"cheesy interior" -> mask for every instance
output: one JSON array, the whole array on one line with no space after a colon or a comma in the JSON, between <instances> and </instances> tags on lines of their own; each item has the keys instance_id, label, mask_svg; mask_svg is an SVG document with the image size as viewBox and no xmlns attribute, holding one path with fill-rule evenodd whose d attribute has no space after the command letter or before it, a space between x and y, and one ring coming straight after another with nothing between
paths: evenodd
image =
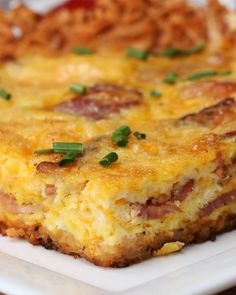
<instances>
[{"instance_id":1,"label":"cheesy interior","mask_svg":"<svg viewBox=\"0 0 236 295\"><path fill-rule=\"evenodd\" d=\"M217 129L212 130L206 126L200 126L196 124L183 124L177 127L175 121L159 119L179 118L184 115L198 111L217 102L213 97L203 95L186 99L181 96L181 89L194 82L185 80L190 73L211 70L223 71L231 69L232 75L211 77L210 80L233 82L236 77L235 53L231 52L210 54L206 52L192 57L171 59L151 57L148 61L130 59L120 54L81 56L71 55L54 58L35 56L29 57L13 62L4 63L0 67L0 87L8 90L12 95L12 99L8 101L0 98L0 173L1 189L4 193L13 195L19 206L30 205L36 208L34 212L24 215L24 223L28 225L40 224L50 232L69 232L76 240L101 245L116 245L128 237L137 236L145 231L150 237L157 232L172 232L184 223L195 220L198 210L218 195L236 187L236 177L232 177L224 187L218 184L218 176L214 173L217 167L216 156L216 146L210 144L200 145L206 134L213 133L219 134L235 129L235 122L231 119ZM74 97L69 90L69 85L74 82L78 82L89 87L97 83L109 83L128 86L142 90L144 99L142 105L127 109L123 109L121 113L100 121L93 121L81 116L76 116L50 110L50 107ZM178 205L182 211L158 220L145 220L136 215L129 206L136 202L144 205L150 197L159 198L164 194L170 194L173 183L183 184L189 178L196 179L196 184L190 198ZM74 166L60 169L53 173L43 174L36 171L35 166L42 161L58 160L59 155L37 155L33 152L40 148L49 148L54 141L73 142L83 142L89 146L83 157L79 158ZM121 149L111 144L111 131L123 124L127 124L133 129L147 134L147 139L141 142L132 136L128 147ZM221 149L226 162L231 163L235 153L235 144L232 139L220 143L217 148ZM119 161L108 170L97 163L103 156L114 150L119 154ZM13 223L23 219L22 214L14 214L1 209L0 213ZM179 77L178 82L170 85L162 82L169 72L176 72ZM55 185L57 192L55 197L48 197L45 193L45 185ZM161 91L161 97L154 97L150 94L153 89ZM212 218L216 218L227 206L216 210ZM236 212L236 203L230 207ZM212 64L213 59L219 59L218 63ZM234 98L236 93L231 93Z\"/></svg>"}]
</instances>

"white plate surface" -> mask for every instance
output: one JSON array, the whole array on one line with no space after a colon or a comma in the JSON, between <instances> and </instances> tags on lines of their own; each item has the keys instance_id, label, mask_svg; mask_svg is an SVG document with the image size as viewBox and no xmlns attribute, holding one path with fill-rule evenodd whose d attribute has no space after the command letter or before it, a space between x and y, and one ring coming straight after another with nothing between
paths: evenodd
<instances>
[{"instance_id":1,"label":"white plate surface","mask_svg":"<svg viewBox=\"0 0 236 295\"><path fill-rule=\"evenodd\" d=\"M33 246L24 241L16 240L0 236L0 290L13 294L56 294L58 295L65 294L65 290L72 290L66 294L77 294L83 290L82 294L105 294L109 293L128 294L153 294L170 295L209 294L236 284L236 231L219 236L215 242L208 242L201 244L189 246L185 248L181 252L164 257L154 258L149 260L126 268L118 269L112 269L97 267L89 263L82 259L78 259L52 251L44 249L40 246ZM17 260L11 256L18 258Z\"/></svg>"}]
</instances>

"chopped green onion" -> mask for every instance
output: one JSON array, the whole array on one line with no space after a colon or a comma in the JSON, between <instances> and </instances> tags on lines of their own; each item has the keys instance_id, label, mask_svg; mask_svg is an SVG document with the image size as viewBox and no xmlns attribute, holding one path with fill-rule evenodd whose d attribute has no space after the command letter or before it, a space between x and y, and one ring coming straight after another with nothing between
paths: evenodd
<instances>
[{"instance_id":1,"label":"chopped green onion","mask_svg":"<svg viewBox=\"0 0 236 295\"><path fill-rule=\"evenodd\" d=\"M53 149L38 149L40 150L36 150L35 153L40 154L53 152Z\"/></svg>"},{"instance_id":2,"label":"chopped green onion","mask_svg":"<svg viewBox=\"0 0 236 295\"><path fill-rule=\"evenodd\" d=\"M71 163L75 160L77 156L83 153L83 144L79 143L74 143L58 142L54 142L53 144L53 148L51 149L39 149L34 152L40 154L52 152L57 153L64 153L64 158L60 161L59 162L59 166L62 166L60 167L67 165Z\"/></svg>"},{"instance_id":3,"label":"chopped green onion","mask_svg":"<svg viewBox=\"0 0 236 295\"><path fill-rule=\"evenodd\" d=\"M161 97L162 95L162 93L154 89L151 91L151 96L156 97Z\"/></svg>"},{"instance_id":4,"label":"chopped green onion","mask_svg":"<svg viewBox=\"0 0 236 295\"><path fill-rule=\"evenodd\" d=\"M124 147L127 146L128 142L128 136L131 132L130 128L128 126L124 125L122 125L113 132L112 136L112 140L116 145L120 147Z\"/></svg>"},{"instance_id":5,"label":"chopped green onion","mask_svg":"<svg viewBox=\"0 0 236 295\"><path fill-rule=\"evenodd\" d=\"M170 57L183 56L183 51L181 49L175 48L168 48L166 49L162 52L159 54L167 57Z\"/></svg>"},{"instance_id":6,"label":"chopped green onion","mask_svg":"<svg viewBox=\"0 0 236 295\"><path fill-rule=\"evenodd\" d=\"M187 55L188 55L200 52L205 49L205 44L199 44L195 46L187 50L186 49Z\"/></svg>"},{"instance_id":7,"label":"chopped green onion","mask_svg":"<svg viewBox=\"0 0 236 295\"><path fill-rule=\"evenodd\" d=\"M79 143L74 143L58 142L54 142L53 145L53 151L56 152L66 153L69 152L83 153L83 144Z\"/></svg>"},{"instance_id":8,"label":"chopped green onion","mask_svg":"<svg viewBox=\"0 0 236 295\"><path fill-rule=\"evenodd\" d=\"M192 80L199 79L207 77L215 76L219 75L226 76L231 74L231 71L227 70L228 71L221 71L223 72L215 71L209 71L194 73L188 76L187 79L188 80Z\"/></svg>"},{"instance_id":9,"label":"chopped green onion","mask_svg":"<svg viewBox=\"0 0 236 295\"><path fill-rule=\"evenodd\" d=\"M113 142L117 144L117 146L121 147L125 147L127 146L129 141L128 138L129 137L123 136L116 136L116 138L115 140L113 136Z\"/></svg>"},{"instance_id":10,"label":"chopped green onion","mask_svg":"<svg viewBox=\"0 0 236 295\"><path fill-rule=\"evenodd\" d=\"M78 94L82 94L81 95L86 93L87 89L86 87L78 83L74 83L70 85L70 91Z\"/></svg>"},{"instance_id":11,"label":"chopped green onion","mask_svg":"<svg viewBox=\"0 0 236 295\"><path fill-rule=\"evenodd\" d=\"M121 126L115 130L114 134L121 134L127 136L130 134L131 134L131 130L129 126L125 125L123 125Z\"/></svg>"},{"instance_id":12,"label":"chopped green onion","mask_svg":"<svg viewBox=\"0 0 236 295\"><path fill-rule=\"evenodd\" d=\"M138 58L136 59L146 60L148 58L149 54L149 52L147 51L143 51L138 49L132 48L128 48L126 51L126 55L129 57Z\"/></svg>"},{"instance_id":13,"label":"chopped green onion","mask_svg":"<svg viewBox=\"0 0 236 295\"><path fill-rule=\"evenodd\" d=\"M6 100L9 100L11 98L11 94L5 90L1 88L0 89L0 96Z\"/></svg>"},{"instance_id":14,"label":"chopped green onion","mask_svg":"<svg viewBox=\"0 0 236 295\"><path fill-rule=\"evenodd\" d=\"M72 48L72 52L76 54L83 55L89 55L94 53L92 49L83 47L74 47L76 48Z\"/></svg>"},{"instance_id":15,"label":"chopped green onion","mask_svg":"<svg viewBox=\"0 0 236 295\"><path fill-rule=\"evenodd\" d=\"M99 161L99 164L106 168L110 167L112 163L118 160L118 156L116 152L112 152L108 154Z\"/></svg>"},{"instance_id":16,"label":"chopped green onion","mask_svg":"<svg viewBox=\"0 0 236 295\"><path fill-rule=\"evenodd\" d=\"M59 166L61 166L62 167L72 163L76 158L78 156L78 152L67 152L64 154L64 158L59 162Z\"/></svg>"},{"instance_id":17,"label":"chopped green onion","mask_svg":"<svg viewBox=\"0 0 236 295\"><path fill-rule=\"evenodd\" d=\"M175 72L170 72L170 74L169 72L164 80L165 83L172 84L176 82L178 76L177 75Z\"/></svg>"},{"instance_id":18,"label":"chopped green onion","mask_svg":"<svg viewBox=\"0 0 236 295\"><path fill-rule=\"evenodd\" d=\"M146 134L138 132L139 131L137 131L132 134L138 139L146 139Z\"/></svg>"},{"instance_id":19,"label":"chopped green onion","mask_svg":"<svg viewBox=\"0 0 236 295\"><path fill-rule=\"evenodd\" d=\"M159 54L168 57L187 56L192 54L197 53L201 51L205 48L205 45L203 44L199 44L187 50L182 50L178 48L168 48L166 49L162 52Z\"/></svg>"}]
</instances>

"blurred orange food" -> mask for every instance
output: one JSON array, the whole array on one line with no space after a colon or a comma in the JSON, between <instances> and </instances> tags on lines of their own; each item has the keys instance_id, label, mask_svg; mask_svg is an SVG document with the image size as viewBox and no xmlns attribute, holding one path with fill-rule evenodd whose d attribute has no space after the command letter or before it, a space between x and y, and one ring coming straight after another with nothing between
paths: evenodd
<instances>
[{"instance_id":1,"label":"blurred orange food","mask_svg":"<svg viewBox=\"0 0 236 295\"><path fill-rule=\"evenodd\" d=\"M122 50L128 47L133 47L144 50L158 51L168 47L188 48L200 43L207 43L210 48L217 49L221 47L227 47L236 44L236 29L233 21L235 14L219 4L217 0L210 0L207 7L192 6L185 0L166 1L156 0L139 0L135 1L117 0L96 0L95 5L93 0L72 0L43 16L37 14L22 6L8 12L0 11L0 60L15 58L23 55L35 53L55 55L70 52L71 48L77 46L88 47L100 52L110 50Z\"/></svg>"}]
</instances>

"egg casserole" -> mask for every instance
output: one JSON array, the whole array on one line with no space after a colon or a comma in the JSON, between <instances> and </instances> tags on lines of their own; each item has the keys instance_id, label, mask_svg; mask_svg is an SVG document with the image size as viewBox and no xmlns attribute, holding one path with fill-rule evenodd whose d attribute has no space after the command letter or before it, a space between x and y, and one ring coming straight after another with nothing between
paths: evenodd
<instances>
[{"instance_id":1,"label":"egg casserole","mask_svg":"<svg viewBox=\"0 0 236 295\"><path fill-rule=\"evenodd\" d=\"M236 58L235 51L220 51L212 53L199 46L196 54L171 58L151 55L143 59L143 52L132 49L125 53L98 53L87 55L70 54L57 57L48 57L37 55L20 58L16 60L2 62L0 66L0 218L1 233L8 236L24 238L33 244L37 244L79 257L84 257L97 265L104 266L122 267L155 256L163 255L179 250L186 244L214 238L219 233L236 227L236 143Z\"/></svg>"}]
</instances>

